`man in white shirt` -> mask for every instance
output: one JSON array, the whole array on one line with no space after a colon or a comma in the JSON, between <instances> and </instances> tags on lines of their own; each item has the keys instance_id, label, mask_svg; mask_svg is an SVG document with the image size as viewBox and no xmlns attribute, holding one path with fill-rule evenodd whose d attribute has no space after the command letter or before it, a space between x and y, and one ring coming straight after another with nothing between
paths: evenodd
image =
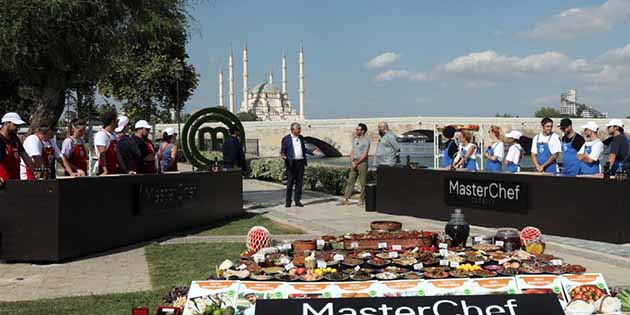
<instances>
[{"instance_id":1,"label":"man in white shirt","mask_svg":"<svg viewBox=\"0 0 630 315\"><path fill-rule=\"evenodd\" d=\"M55 161L59 161L62 166L61 153L55 139L56 128L42 125L37 128L35 133L27 137L23 144L25 151L31 158L34 163L35 170L28 168L22 159L21 164L21 179L26 180L33 180L43 176L47 179L52 179L56 178ZM40 173L40 171L45 171Z\"/></svg>"},{"instance_id":2,"label":"man in white shirt","mask_svg":"<svg viewBox=\"0 0 630 315\"><path fill-rule=\"evenodd\" d=\"M547 117L542 119L541 124L542 128L542 132L535 136L532 141L531 156L532 161L537 171L543 173L541 172L556 174L558 171L556 161L562 149L561 141L558 135L552 132L553 124L553 120Z\"/></svg>"},{"instance_id":3,"label":"man in white shirt","mask_svg":"<svg viewBox=\"0 0 630 315\"><path fill-rule=\"evenodd\" d=\"M584 132L584 137L586 138L586 142L582 146L577 155L577 158L580 162L580 167L579 174L592 175L601 173L600 161L604 148L604 143L597 137L598 125L594 122L591 121L583 126Z\"/></svg>"},{"instance_id":4,"label":"man in white shirt","mask_svg":"<svg viewBox=\"0 0 630 315\"><path fill-rule=\"evenodd\" d=\"M102 118L103 128L94 135L94 141L95 151L97 155L97 162L95 166L95 173L100 175L117 174L118 171L119 157L117 149L117 139L113 132L117 126L117 114L115 111L111 111L104 114Z\"/></svg>"},{"instance_id":5,"label":"man in white shirt","mask_svg":"<svg viewBox=\"0 0 630 315\"><path fill-rule=\"evenodd\" d=\"M290 134L285 136L282 140L280 156L285 162L287 173L286 204L285 203L286 208L291 206L292 196L297 207L303 207L301 200L304 171L307 164L307 159L306 154L316 155L320 153L318 149L311 151L306 148L304 138L301 134L301 127L299 123L292 123L290 129ZM295 195L293 196L294 186L295 188Z\"/></svg>"}]
</instances>

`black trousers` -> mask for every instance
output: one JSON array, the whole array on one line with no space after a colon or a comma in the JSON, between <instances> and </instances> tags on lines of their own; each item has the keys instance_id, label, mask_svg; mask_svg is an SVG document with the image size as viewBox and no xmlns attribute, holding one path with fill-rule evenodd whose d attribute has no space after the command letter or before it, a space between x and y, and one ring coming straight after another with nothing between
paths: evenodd
<instances>
[{"instance_id":1,"label":"black trousers","mask_svg":"<svg viewBox=\"0 0 630 315\"><path fill-rule=\"evenodd\" d=\"M286 199L286 203L290 203L292 199L293 191L295 185L295 195L293 200L297 202L301 200L305 162L304 160L292 160L287 162L287 176Z\"/></svg>"}]
</instances>

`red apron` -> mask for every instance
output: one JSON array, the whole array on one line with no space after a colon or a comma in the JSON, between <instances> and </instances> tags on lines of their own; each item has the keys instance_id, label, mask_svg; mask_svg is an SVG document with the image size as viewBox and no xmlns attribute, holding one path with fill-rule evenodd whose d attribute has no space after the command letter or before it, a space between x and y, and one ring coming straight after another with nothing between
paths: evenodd
<instances>
[{"instance_id":1,"label":"red apron","mask_svg":"<svg viewBox=\"0 0 630 315\"><path fill-rule=\"evenodd\" d=\"M147 161L145 159L145 170L147 174L153 174L157 173L157 170L155 164L155 160ZM147 140L145 143L149 152L149 154L154 156L155 158L155 150L152 144L152 142Z\"/></svg>"},{"instance_id":2,"label":"red apron","mask_svg":"<svg viewBox=\"0 0 630 315\"><path fill-rule=\"evenodd\" d=\"M105 153L105 157L107 161L107 166L108 174L117 174L118 170L118 162L116 146L117 140L111 139L108 147ZM101 174L104 172L103 167L103 163L99 158L98 169L98 173Z\"/></svg>"},{"instance_id":3,"label":"red apron","mask_svg":"<svg viewBox=\"0 0 630 315\"><path fill-rule=\"evenodd\" d=\"M76 142L76 140L72 138L72 150L69 159L68 159L71 164L77 167L77 169L83 170L87 175L88 162L88 158L86 150L84 145ZM110 145L111 147L111 142Z\"/></svg>"},{"instance_id":4,"label":"red apron","mask_svg":"<svg viewBox=\"0 0 630 315\"><path fill-rule=\"evenodd\" d=\"M55 151L52 145L47 147L46 147L44 142L40 139L40 141L42 145L42 150L41 159L42 157L43 164L40 168L50 170L52 165L54 165L55 159ZM35 175L33 171L27 165L26 168L26 172L27 180L36 180Z\"/></svg>"},{"instance_id":5,"label":"red apron","mask_svg":"<svg viewBox=\"0 0 630 315\"><path fill-rule=\"evenodd\" d=\"M6 150L6 155L4 159L0 161L0 176L3 180L16 179L20 179L20 158L18 149L19 145L14 146L7 142L5 142ZM4 141L2 138L0 141Z\"/></svg>"}]
</instances>

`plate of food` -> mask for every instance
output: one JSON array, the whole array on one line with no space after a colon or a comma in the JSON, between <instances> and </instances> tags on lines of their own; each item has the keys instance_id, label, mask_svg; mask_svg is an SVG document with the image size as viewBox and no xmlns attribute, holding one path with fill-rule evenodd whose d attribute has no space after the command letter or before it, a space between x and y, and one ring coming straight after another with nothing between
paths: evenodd
<instances>
[{"instance_id":1,"label":"plate of food","mask_svg":"<svg viewBox=\"0 0 630 315\"><path fill-rule=\"evenodd\" d=\"M344 281L348 279L349 277L349 275L345 273L337 271L338 272L326 273L324 276L325 279L329 281Z\"/></svg>"},{"instance_id":2,"label":"plate of food","mask_svg":"<svg viewBox=\"0 0 630 315\"><path fill-rule=\"evenodd\" d=\"M406 266L404 267L412 266L417 263L417 259L416 259L412 257L405 257L401 258L398 258L393 260L393 263L400 266Z\"/></svg>"},{"instance_id":3,"label":"plate of food","mask_svg":"<svg viewBox=\"0 0 630 315\"><path fill-rule=\"evenodd\" d=\"M518 274L519 273L519 269L517 268L509 268L501 267L500 269L496 271L499 274L505 276L513 276Z\"/></svg>"},{"instance_id":4,"label":"plate of food","mask_svg":"<svg viewBox=\"0 0 630 315\"><path fill-rule=\"evenodd\" d=\"M364 260L359 258L346 256L343 261L342 264L346 266L354 267L360 265L364 263Z\"/></svg>"},{"instance_id":5,"label":"plate of food","mask_svg":"<svg viewBox=\"0 0 630 315\"><path fill-rule=\"evenodd\" d=\"M386 260L391 259L398 257L397 253L381 252L383 253L380 253L376 254L376 257Z\"/></svg>"},{"instance_id":6,"label":"plate of food","mask_svg":"<svg viewBox=\"0 0 630 315\"><path fill-rule=\"evenodd\" d=\"M251 279L257 281L268 281L273 279L274 277L271 275L261 272L259 273L251 273L249 277Z\"/></svg>"},{"instance_id":7,"label":"plate of food","mask_svg":"<svg viewBox=\"0 0 630 315\"><path fill-rule=\"evenodd\" d=\"M563 272L566 273L574 274L578 274L586 272L586 268L584 266L580 265L570 264L568 264L563 266Z\"/></svg>"},{"instance_id":8,"label":"plate of food","mask_svg":"<svg viewBox=\"0 0 630 315\"><path fill-rule=\"evenodd\" d=\"M425 271L423 275L424 275L425 278L432 279L444 279L449 277L449 273L445 271L441 270L435 270L433 271Z\"/></svg>"},{"instance_id":9,"label":"plate of food","mask_svg":"<svg viewBox=\"0 0 630 315\"><path fill-rule=\"evenodd\" d=\"M384 272L376 274L376 278L380 280L394 280L400 278L400 274L395 272Z\"/></svg>"},{"instance_id":10,"label":"plate of food","mask_svg":"<svg viewBox=\"0 0 630 315\"><path fill-rule=\"evenodd\" d=\"M539 274L543 273L543 268L541 264L540 263L532 262L525 262L523 263L522 263L519 269L520 272L526 274Z\"/></svg>"},{"instance_id":11,"label":"plate of food","mask_svg":"<svg viewBox=\"0 0 630 315\"><path fill-rule=\"evenodd\" d=\"M365 272L366 271L359 270L350 275L350 279L357 281L365 281L370 280L375 277L374 276L373 274Z\"/></svg>"},{"instance_id":12,"label":"plate of food","mask_svg":"<svg viewBox=\"0 0 630 315\"><path fill-rule=\"evenodd\" d=\"M322 274L310 273L305 274L298 277L301 281L310 282L314 282L322 280L324 278Z\"/></svg>"},{"instance_id":13,"label":"plate of food","mask_svg":"<svg viewBox=\"0 0 630 315\"><path fill-rule=\"evenodd\" d=\"M485 270L494 271L500 270L503 267L499 265L490 264L492 265L487 265L483 267Z\"/></svg>"},{"instance_id":14,"label":"plate of food","mask_svg":"<svg viewBox=\"0 0 630 315\"><path fill-rule=\"evenodd\" d=\"M546 273L558 275L560 275L564 273L563 266L555 265L546 265L545 267L544 265L543 271Z\"/></svg>"},{"instance_id":15,"label":"plate of food","mask_svg":"<svg viewBox=\"0 0 630 315\"><path fill-rule=\"evenodd\" d=\"M569 295L571 300L582 300L592 304L593 303L603 297L607 295L603 290L594 285L581 285L576 287L572 288Z\"/></svg>"},{"instance_id":16,"label":"plate of food","mask_svg":"<svg viewBox=\"0 0 630 315\"><path fill-rule=\"evenodd\" d=\"M471 272L464 270L458 269L454 269L456 270L451 270L449 273L450 276L456 278L468 278L472 276L473 275Z\"/></svg>"},{"instance_id":17,"label":"plate of food","mask_svg":"<svg viewBox=\"0 0 630 315\"><path fill-rule=\"evenodd\" d=\"M409 272L402 274L402 278L410 280L421 279L423 278L423 273L419 272Z\"/></svg>"},{"instance_id":18,"label":"plate of food","mask_svg":"<svg viewBox=\"0 0 630 315\"><path fill-rule=\"evenodd\" d=\"M503 248L500 246L492 244L483 243L481 244L477 244L472 246L473 249L480 251L489 252L494 252L499 251Z\"/></svg>"},{"instance_id":19,"label":"plate of food","mask_svg":"<svg viewBox=\"0 0 630 315\"><path fill-rule=\"evenodd\" d=\"M293 275L286 273L279 273L274 276L276 280L286 282L290 282L298 280L298 276L297 275Z\"/></svg>"},{"instance_id":20,"label":"plate of food","mask_svg":"<svg viewBox=\"0 0 630 315\"><path fill-rule=\"evenodd\" d=\"M495 277L497 276L497 272L489 270L475 270L474 272L473 270L473 275L477 277L486 278Z\"/></svg>"},{"instance_id":21,"label":"plate of food","mask_svg":"<svg viewBox=\"0 0 630 315\"><path fill-rule=\"evenodd\" d=\"M383 268L383 272L392 272L401 274L409 271L409 269L395 266L390 266Z\"/></svg>"},{"instance_id":22,"label":"plate of food","mask_svg":"<svg viewBox=\"0 0 630 315\"><path fill-rule=\"evenodd\" d=\"M383 267L389 265L391 262L391 260L387 260L376 257L369 260L368 259L368 264L369 264L376 267Z\"/></svg>"}]
</instances>

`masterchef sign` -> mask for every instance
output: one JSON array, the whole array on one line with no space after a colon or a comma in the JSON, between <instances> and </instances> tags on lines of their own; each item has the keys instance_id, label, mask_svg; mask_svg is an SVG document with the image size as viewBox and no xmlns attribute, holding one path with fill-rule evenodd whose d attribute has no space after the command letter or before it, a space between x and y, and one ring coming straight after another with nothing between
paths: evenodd
<instances>
[{"instance_id":1,"label":"masterchef sign","mask_svg":"<svg viewBox=\"0 0 630 315\"><path fill-rule=\"evenodd\" d=\"M384 298L336 299L292 300L257 300L255 315L276 315L280 314L291 315L463 315L565 315L555 295L487 295L485 296L447 296Z\"/></svg>"},{"instance_id":2,"label":"masterchef sign","mask_svg":"<svg viewBox=\"0 0 630 315\"><path fill-rule=\"evenodd\" d=\"M489 180L481 180L452 177L448 177L444 179L445 199L446 204L452 206L489 209L506 210L524 210L528 209L528 189L527 184L518 182L495 181Z\"/></svg>"}]
</instances>

